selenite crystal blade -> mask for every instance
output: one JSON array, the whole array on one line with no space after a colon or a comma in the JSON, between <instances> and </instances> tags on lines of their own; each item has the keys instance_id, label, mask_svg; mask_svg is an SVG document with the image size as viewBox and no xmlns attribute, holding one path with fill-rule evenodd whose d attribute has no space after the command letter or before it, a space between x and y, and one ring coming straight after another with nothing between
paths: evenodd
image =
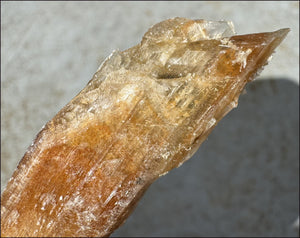
<instances>
[{"instance_id":1,"label":"selenite crystal blade","mask_svg":"<svg viewBox=\"0 0 300 238\"><path fill-rule=\"evenodd\" d=\"M233 23L223 21L218 22L180 18L175 18L158 23L149 30L138 45L122 52L114 52L102 65L85 88L50 121L43 128L25 154L9 182L1 198L1 236L108 236L126 219L141 196L153 181L190 158L221 118L237 105L238 98L246 83L252 80L267 62L269 57L284 38L289 30L283 29L273 32L234 36Z\"/></svg>"}]
</instances>

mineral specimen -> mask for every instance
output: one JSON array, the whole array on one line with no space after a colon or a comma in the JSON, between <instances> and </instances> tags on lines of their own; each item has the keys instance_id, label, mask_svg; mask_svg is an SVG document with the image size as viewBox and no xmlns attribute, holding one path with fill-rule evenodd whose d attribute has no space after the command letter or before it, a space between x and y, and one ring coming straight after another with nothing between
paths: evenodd
<instances>
[{"instance_id":1,"label":"mineral specimen","mask_svg":"<svg viewBox=\"0 0 300 238\"><path fill-rule=\"evenodd\" d=\"M43 128L25 154L9 182L1 198L1 236L108 236L120 225L124 222L141 196L152 182L172 169L179 166L186 160L190 158L221 118L233 108L237 106L238 97L247 82L251 81L267 62L269 57L284 38L289 30L283 29L273 32L234 36L233 23L222 21L218 22L180 18L175 18L156 24L145 34L140 44L122 52L115 52L102 64L86 87L50 121Z\"/></svg>"}]
</instances>

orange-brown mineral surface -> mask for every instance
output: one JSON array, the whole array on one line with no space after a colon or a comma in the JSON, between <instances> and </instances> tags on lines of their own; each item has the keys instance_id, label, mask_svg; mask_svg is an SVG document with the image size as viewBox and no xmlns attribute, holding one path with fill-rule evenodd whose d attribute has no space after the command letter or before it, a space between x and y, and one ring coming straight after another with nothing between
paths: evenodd
<instances>
[{"instance_id":1,"label":"orange-brown mineral surface","mask_svg":"<svg viewBox=\"0 0 300 238\"><path fill-rule=\"evenodd\" d=\"M120 225L124 222L136 203L152 182L172 169L177 167L190 158L221 118L237 105L238 98L246 83L252 80L267 62L272 53L288 33L289 29L283 29L273 32L244 35L234 35L232 22L221 21L191 20L183 18L174 18L154 25L144 36L140 44L122 52L117 51L111 54L97 71L87 86L46 124L27 151L19 164L1 197L1 236L50 236L54 237L83 236L108 236Z\"/></svg>"}]
</instances>

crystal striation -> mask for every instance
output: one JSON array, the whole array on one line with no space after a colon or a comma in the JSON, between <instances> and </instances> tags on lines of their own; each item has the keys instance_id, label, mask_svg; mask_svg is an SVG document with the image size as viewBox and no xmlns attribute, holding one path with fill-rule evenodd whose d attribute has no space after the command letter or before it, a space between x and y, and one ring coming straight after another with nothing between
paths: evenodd
<instances>
[{"instance_id":1,"label":"crystal striation","mask_svg":"<svg viewBox=\"0 0 300 238\"><path fill-rule=\"evenodd\" d=\"M73 99L50 121L42 129L20 162L1 197L1 236L50 236L55 237L108 236L125 221L136 203L152 182L172 169L177 167L192 156L221 118L237 105L238 98L246 83L252 80L264 66L275 49L288 33L289 29L283 29L273 32L244 35L235 35L232 22L221 21L191 20L183 18L174 18L156 24L145 34L140 44L122 52L114 51L100 67L85 88Z\"/></svg>"}]
</instances>

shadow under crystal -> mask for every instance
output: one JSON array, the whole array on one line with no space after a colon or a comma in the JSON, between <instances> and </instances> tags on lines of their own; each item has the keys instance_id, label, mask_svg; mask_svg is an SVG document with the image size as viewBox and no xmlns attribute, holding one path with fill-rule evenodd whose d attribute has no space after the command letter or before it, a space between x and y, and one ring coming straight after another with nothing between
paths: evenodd
<instances>
[{"instance_id":1,"label":"shadow under crystal","mask_svg":"<svg viewBox=\"0 0 300 238\"><path fill-rule=\"evenodd\" d=\"M123 226L118 229L112 236L295 236L298 232L291 226L298 216L299 204L299 86L290 80L283 78L281 79L271 79L257 80L246 86L247 93L240 96L238 107L229 113L216 127L193 157L179 168L171 171L167 175L160 178L151 186L139 203L136 209Z\"/></svg>"}]
</instances>

